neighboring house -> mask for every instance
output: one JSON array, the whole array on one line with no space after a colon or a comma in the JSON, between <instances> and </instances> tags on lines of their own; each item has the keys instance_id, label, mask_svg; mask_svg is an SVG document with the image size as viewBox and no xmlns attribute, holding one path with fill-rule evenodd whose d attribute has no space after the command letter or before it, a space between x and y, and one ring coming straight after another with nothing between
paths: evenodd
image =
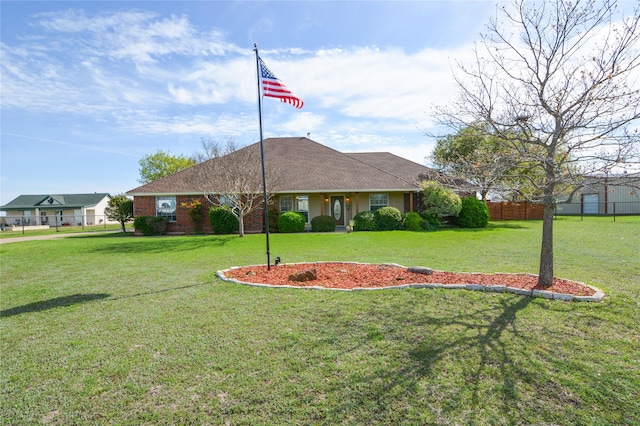
<instances>
[{"instance_id":1,"label":"neighboring house","mask_svg":"<svg viewBox=\"0 0 640 426\"><path fill-rule=\"evenodd\" d=\"M574 198L573 202L565 204L558 204L557 209L557 214L576 215L582 214L589 215L640 215L640 178L636 175L632 176L626 175L609 175L607 176L588 176L589 183L580 192L579 196Z\"/></svg>"},{"instance_id":2,"label":"neighboring house","mask_svg":"<svg viewBox=\"0 0 640 426\"><path fill-rule=\"evenodd\" d=\"M80 226L101 224L106 222L105 209L108 205L109 193L94 193L92 194L54 194L32 195L21 195L7 204L0 207L0 211L6 212L6 217L2 218L5 226L58 226L75 225Z\"/></svg>"},{"instance_id":3,"label":"neighboring house","mask_svg":"<svg viewBox=\"0 0 640 426\"><path fill-rule=\"evenodd\" d=\"M416 211L420 209L421 190L417 183L420 176L436 180L445 177L433 169L386 152L358 153L343 153L303 137L271 138L264 140L264 154L266 167L277 170L279 184L272 205L278 212L297 211L303 213L310 228L310 220L319 215L330 215L336 218L338 227L344 227L360 211L375 210L384 206L394 206L402 212ZM211 206L203 199L204 186L197 177L199 169L205 162L127 192L134 200L134 215L165 216L169 221L168 232L175 233L190 232L195 228L185 209L180 208L181 203L200 198L204 206ZM264 214L261 206L245 219L245 232L262 232L264 228ZM200 226L203 231L211 231L207 215L206 214ZM260 150L259 142L241 150ZM262 190L260 181L255 190L259 194ZM266 188L271 189L268 180Z\"/></svg>"}]
</instances>

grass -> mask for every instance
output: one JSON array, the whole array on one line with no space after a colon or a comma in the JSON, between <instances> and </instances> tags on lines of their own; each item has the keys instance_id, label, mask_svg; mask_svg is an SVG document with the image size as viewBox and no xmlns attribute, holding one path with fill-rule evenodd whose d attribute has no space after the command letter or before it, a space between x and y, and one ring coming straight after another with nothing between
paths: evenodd
<instances>
[{"instance_id":1,"label":"grass","mask_svg":"<svg viewBox=\"0 0 640 426\"><path fill-rule=\"evenodd\" d=\"M602 303L561 302L504 294L446 290L393 290L369 292L346 292L254 288L216 280L216 269L265 262L265 236L124 237L120 235L73 236L61 239L0 245L1 262L0 315L0 418L2 424L123 424L278 424L462 424L485 425L532 424L585 425L640 424L640 218L605 218L558 218L555 223L556 275L597 285L608 294ZM537 273L541 222L498 222L481 231L448 230L434 233L271 234L271 252L285 261L344 260L422 265L444 270Z\"/></svg>"}]
</instances>

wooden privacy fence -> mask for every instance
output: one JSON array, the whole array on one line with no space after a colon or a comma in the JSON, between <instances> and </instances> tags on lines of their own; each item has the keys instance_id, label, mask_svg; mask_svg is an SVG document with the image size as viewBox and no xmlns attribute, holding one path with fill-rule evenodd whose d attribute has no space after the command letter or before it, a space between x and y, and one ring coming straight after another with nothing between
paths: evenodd
<instances>
[{"instance_id":1,"label":"wooden privacy fence","mask_svg":"<svg viewBox=\"0 0 640 426\"><path fill-rule=\"evenodd\" d=\"M543 213L544 209L542 204L535 204L528 202L486 202L489 209L490 216L490 220L541 220L543 217Z\"/></svg>"}]
</instances>

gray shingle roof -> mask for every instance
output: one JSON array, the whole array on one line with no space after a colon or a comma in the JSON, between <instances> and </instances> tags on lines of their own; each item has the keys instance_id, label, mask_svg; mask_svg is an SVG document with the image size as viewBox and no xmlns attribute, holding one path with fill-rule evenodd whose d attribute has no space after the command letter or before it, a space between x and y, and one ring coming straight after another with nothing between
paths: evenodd
<instances>
[{"instance_id":1,"label":"gray shingle roof","mask_svg":"<svg viewBox=\"0 0 640 426\"><path fill-rule=\"evenodd\" d=\"M368 152L364 153L347 153L350 157L398 177L406 181L415 182L420 175L427 176L431 179L439 179L444 177L441 173L435 170L409 160L404 159L388 152Z\"/></svg>"},{"instance_id":2,"label":"gray shingle roof","mask_svg":"<svg viewBox=\"0 0 640 426\"><path fill-rule=\"evenodd\" d=\"M0 210L6 211L11 210L29 210L37 207L48 208L55 207L53 208L68 209L86 207L91 207L96 205L110 194L107 193L95 193L91 194L50 194L28 195L21 195L3 206L0 206Z\"/></svg>"},{"instance_id":3,"label":"gray shingle roof","mask_svg":"<svg viewBox=\"0 0 640 426\"><path fill-rule=\"evenodd\" d=\"M436 172L427 167L388 153L367 153L345 154L304 137L287 137L264 139L265 163L267 167L278 170L280 185L277 192L318 192L339 191L358 192L381 191L410 191L419 189L415 182L421 173L432 174ZM204 188L198 182L198 169L215 165L216 159L212 159L153 182L128 191L128 195L179 194L190 194L202 192ZM259 142L238 150L255 150L259 156Z\"/></svg>"}]
</instances>

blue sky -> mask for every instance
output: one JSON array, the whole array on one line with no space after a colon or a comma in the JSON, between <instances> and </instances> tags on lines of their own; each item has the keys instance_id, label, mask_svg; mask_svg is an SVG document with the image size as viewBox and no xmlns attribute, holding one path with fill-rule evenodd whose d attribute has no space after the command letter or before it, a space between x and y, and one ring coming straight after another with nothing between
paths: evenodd
<instances>
[{"instance_id":1,"label":"blue sky","mask_svg":"<svg viewBox=\"0 0 640 426\"><path fill-rule=\"evenodd\" d=\"M387 151L423 164L436 142L424 134L435 125L428 113L432 105L444 103L455 94L451 73L452 61L470 56L473 44L495 10L495 2L473 1L329 1L233 2L211 1L77 2L61 1L27 2L1 1L1 139L0 204L7 203L20 194L43 194L103 192L118 194L139 186L139 159L158 150L190 156L201 149L201 138L223 141L233 137L240 146L259 141L256 72L253 43L257 43L266 65L306 103L301 110L269 98L263 101L263 129L265 137L303 136L345 152Z\"/></svg>"}]
</instances>

